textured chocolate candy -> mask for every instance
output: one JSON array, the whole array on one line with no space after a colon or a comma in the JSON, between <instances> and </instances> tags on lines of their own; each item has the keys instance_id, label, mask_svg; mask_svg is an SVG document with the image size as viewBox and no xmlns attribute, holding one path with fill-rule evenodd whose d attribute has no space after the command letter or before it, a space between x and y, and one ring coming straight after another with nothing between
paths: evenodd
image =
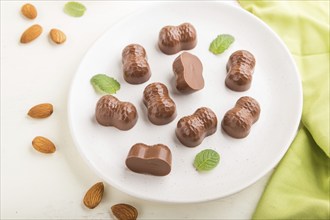
<instances>
[{"instance_id":1,"label":"textured chocolate candy","mask_svg":"<svg viewBox=\"0 0 330 220\"><path fill-rule=\"evenodd\" d=\"M172 156L170 149L166 145L158 144L151 146L146 145L142 143L138 143L133 145L130 150L126 159L126 165L131 171L139 173L155 175L156 176L164 176L169 174L171 170Z\"/></svg>"},{"instance_id":2,"label":"textured chocolate candy","mask_svg":"<svg viewBox=\"0 0 330 220\"><path fill-rule=\"evenodd\" d=\"M98 123L104 126L113 126L121 130L128 130L132 128L136 123L138 118L137 111L134 105L128 102L121 102L115 97L111 95L106 95L101 97L97 103L95 113L96 119Z\"/></svg>"},{"instance_id":3,"label":"textured chocolate candy","mask_svg":"<svg viewBox=\"0 0 330 220\"><path fill-rule=\"evenodd\" d=\"M204 88L204 81L202 73L203 71L203 66L201 62L198 57L194 55L187 52L184 52L176 58L172 65L174 74L175 74L176 80L176 89L182 92L192 92L200 90Z\"/></svg>"},{"instance_id":4,"label":"textured chocolate candy","mask_svg":"<svg viewBox=\"0 0 330 220\"><path fill-rule=\"evenodd\" d=\"M182 118L178 121L176 131L176 135L180 142L184 145L188 147L193 147L197 146L203 142L204 138L215 133L217 128L217 118L215 114L210 108L203 107L196 110L192 115L186 116Z\"/></svg>"},{"instance_id":5,"label":"textured chocolate candy","mask_svg":"<svg viewBox=\"0 0 330 220\"><path fill-rule=\"evenodd\" d=\"M254 72L255 63L256 63L254 56L249 52L245 50L240 50L233 53L228 60L226 68L227 68L227 75L225 81L226 86L230 89L236 91L245 91L249 89L251 85L253 72Z\"/></svg>"},{"instance_id":6,"label":"textured chocolate candy","mask_svg":"<svg viewBox=\"0 0 330 220\"><path fill-rule=\"evenodd\" d=\"M188 50L192 49L196 46L197 42L197 34L195 28L189 23L184 23L178 26L166 26L162 28L159 34L159 37L158 44L161 51L166 54L169 55L177 53L182 50Z\"/></svg>"},{"instance_id":7,"label":"textured chocolate candy","mask_svg":"<svg viewBox=\"0 0 330 220\"><path fill-rule=\"evenodd\" d=\"M151 76L151 73L149 65L147 61L147 57L145 49L140 45L136 44L131 44L127 46L126 46L122 52L123 73L125 81L126 81L131 84L140 84L145 82L148 81Z\"/></svg>"},{"instance_id":8,"label":"textured chocolate candy","mask_svg":"<svg viewBox=\"0 0 330 220\"><path fill-rule=\"evenodd\" d=\"M258 102L254 99L247 96L242 97L236 102L235 107L226 112L223 119L221 124L224 131L229 135L235 138L243 138L247 136L250 132L251 126L258 120L261 110Z\"/></svg>"},{"instance_id":9,"label":"textured chocolate candy","mask_svg":"<svg viewBox=\"0 0 330 220\"><path fill-rule=\"evenodd\" d=\"M149 120L154 124L159 125L163 125L169 123L174 120L177 114L176 111L176 106L173 100L170 98L169 93L167 88L164 84L157 82L149 84L144 90L143 95L143 102L146 107L147 107L148 115Z\"/></svg>"}]
</instances>

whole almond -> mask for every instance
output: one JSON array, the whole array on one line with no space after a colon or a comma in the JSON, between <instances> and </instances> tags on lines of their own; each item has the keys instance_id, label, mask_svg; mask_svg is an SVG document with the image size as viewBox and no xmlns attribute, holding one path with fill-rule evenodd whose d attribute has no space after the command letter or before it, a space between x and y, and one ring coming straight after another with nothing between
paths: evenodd
<instances>
[{"instance_id":1,"label":"whole almond","mask_svg":"<svg viewBox=\"0 0 330 220\"><path fill-rule=\"evenodd\" d=\"M22 14L26 17L30 19L33 19L37 17L37 11L34 5L28 3L28 4L23 5L21 9Z\"/></svg>"},{"instance_id":2,"label":"whole almond","mask_svg":"<svg viewBox=\"0 0 330 220\"><path fill-rule=\"evenodd\" d=\"M122 204L117 204L111 207L112 212L115 217L119 219L117 220L136 220L138 216L138 212L136 208L128 204L120 203Z\"/></svg>"},{"instance_id":3,"label":"whole almond","mask_svg":"<svg viewBox=\"0 0 330 220\"><path fill-rule=\"evenodd\" d=\"M33 145L34 149L42 153L47 153L45 154L54 153L56 151L56 147L55 146L50 140L46 138L41 136L38 136L34 138L32 142L32 147Z\"/></svg>"},{"instance_id":4,"label":"whole almond","mask_svg":"<svg viewBox=\"0 0 330 220\"><path fill-rule=\"evenodd\" d=\"M33 107L28 111L28 115L33 118L45 118L50 116L53 112L53 105L49 103L41 103L43 104L39 104Z\"/></svg>"},{"instance_id":5,"label":"whole almond","mask_svg":"<svg viewBox=\"0 0 330 220\"><path fill-rule=\"evenodd\" d=\"M97 182L99 183L94 184L86 193L84 197L83 202L85 205L87 207L91 209L95 208L101 201L103 196L104 190L104 184L101 182Z\"/></svg>"},{"instance_id":6,"label":"whole almond","mask_svg":"<svg viewBox=\"0 0 330 220\"><path fill-rule=\"evenodd\" d=\"M55 42L57 44L61 44L65 42L66 40L66 36L61 30L57 29L51 29L50 34L49 32L50 37L54 43Z\"/></svg>"},{"instance_id":7,"label":"whole almond","mask_svg":"<svg viewBox=\"0 0 330 220\"><path fill-rule=\"evenodd\" d=\"M42 32L42 27L40 25L36 24L34 25L33 25L23 32L23 33L20 40L21 43L28 43L32 41L38 37L39 37Z\"/></svg>"}]
</instances>

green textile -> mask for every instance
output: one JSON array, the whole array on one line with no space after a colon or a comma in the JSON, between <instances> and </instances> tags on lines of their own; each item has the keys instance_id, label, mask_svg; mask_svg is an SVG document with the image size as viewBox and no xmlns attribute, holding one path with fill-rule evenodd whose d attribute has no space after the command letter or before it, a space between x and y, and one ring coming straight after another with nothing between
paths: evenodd
<instances>
[{"instance_id":1,"label":"green textile","mask_svg":"<svg viewBox=\"0 0 330 220\"><path fill-rule=\"evenodd\" d=\"M238 1L242 7L255 15L265 22L281 37L291 52L300 71L303 88L303 111L300 128L296 137L286 154L277 167L268 183L255 211L252 219L330 219L330 195L329 188L330 176L329 117L329 64L330 60L329 37L329 0L323 1L245 1Z\"/></svg>"}]
</instances>

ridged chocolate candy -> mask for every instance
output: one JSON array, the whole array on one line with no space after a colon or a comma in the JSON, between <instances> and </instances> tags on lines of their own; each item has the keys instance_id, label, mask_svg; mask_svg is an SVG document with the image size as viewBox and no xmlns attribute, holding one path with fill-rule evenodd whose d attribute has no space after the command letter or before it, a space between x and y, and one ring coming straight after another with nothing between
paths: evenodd
<instances>
[{"instance_id":1,"label":"ridged chocolate candy","mask_svg":"<svg viewBox=\"0 0 330 220\"><path fill-rule=\"evenodd\" d=\"M113 126L121 130L128 130L132 128L136 123L138 118L137 111L135 107L132 103L119 101L117 98L111 95L105 95L99 99L96 106L95 113L96 119L98 123L104 126Z\"/></svg>"},{"instance_id":2,"label":"ridged chocolate candy","mask_svg":"<svg viewBox=\"0 0 330 220\"><path fill-rule=\"evenodd\" d=\"M188 50L192 49L196 46L197 42L197 34L195 29L194 26L189 23L184 23L178 26L166 26L162 28L159 34L159 36L158 45L161 51L166 54L169 55L175 54L182 50Z\"/></svg>"},{"instance_id":3,"label":"ridged chocolate candy","mask_svg":"<svg viewBox=\"0 0 330 220\"><path fill-rule=\"evenodd\" d=\"M221 124L223 129L226 133L232 137L237 138L243 138L247 136L250 132L251 127L259 118L260 112L261 110L258 102L254 99L245 95L238 100L233 108L226 112L223 119Z\"/></svg>"},{"instance_id":4,"label":"ridged chocolate candy","mask_svg":"<svg viewBox=\"0 0 330 220\"><path fill-rule=\"evenodd\" d=\"M230 89L236 91L245 91L249 89L251 85L253 72L254 72L255 64L256 62L254 56L249 52L245 50L240 50L233 53L228 60L226 68L227 68L227 75L225 81L226 86Z\"/></svg>"},{"instance_id":5,"label":"ridged chocolate candy","mask_svg":"<svg viewBox=\"0 0 330 220\"><path fill-rule=\"evenodd\" d=\"M176 135L180 142L184 145L188 147L193 147L197 146L203 142L204 138L215 133L217 128L217 118L215 114L210 108L203 107L196 110L192 115L186 116L182 118L178 121L176 131Z\"/></svg>"},{"instance_id":6,"label":"ridged chocolate candy","mask_svg":"<svg viewBox=\"0 0 330 220\"><path fill-rule=\"evenodd\" d=\"M145 89L143 93L143 102L146 107L147 107L148 115L149 120L154 124L159 125L163 125L169 123L174 120L177 114L176 111L176 106L173 100L170 98L169 93L167 87L163 84L158 82L154 82L156 83L149 84Z\"/></svg>"},{"instance_id":7,"label":"ridged chocolate candy","mask_svg":"<svg viewBox=\"0 0 330 220\"><path fill-rule=\"evenodd\" d=\"M151 73L149 65L147 59L146 51L145 50L141 45L135 44L131 44L127 46L126 46L122 52L122 53L123 75L125 80L126 81L131 84L140 84L145 82L148 81L151 76Z\"/></svg>"}]
</instances>

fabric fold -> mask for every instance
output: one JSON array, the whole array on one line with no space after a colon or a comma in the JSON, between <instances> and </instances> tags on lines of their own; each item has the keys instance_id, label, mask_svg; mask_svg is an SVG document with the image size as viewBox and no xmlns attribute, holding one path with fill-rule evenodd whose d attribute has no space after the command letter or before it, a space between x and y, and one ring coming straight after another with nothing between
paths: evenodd
<instances>
[{"instance_id":1,"label":"fabric fold","mask_svg":"<svg viewBox=\"0 0 330 220\"><path fill-rule=\"evenodd\" d=\"M330 219L330 194L329 190L330 172L329 115L329 74L330 51L329 30L329 1L239 1L241 6L258 17L270 26L283 40L293 55L301 75L303 90L303 103L302 124L295 139L291 145L288 151L275 170L261 198L253 216L254 219Z\"/></svg>"}]
</instances>

